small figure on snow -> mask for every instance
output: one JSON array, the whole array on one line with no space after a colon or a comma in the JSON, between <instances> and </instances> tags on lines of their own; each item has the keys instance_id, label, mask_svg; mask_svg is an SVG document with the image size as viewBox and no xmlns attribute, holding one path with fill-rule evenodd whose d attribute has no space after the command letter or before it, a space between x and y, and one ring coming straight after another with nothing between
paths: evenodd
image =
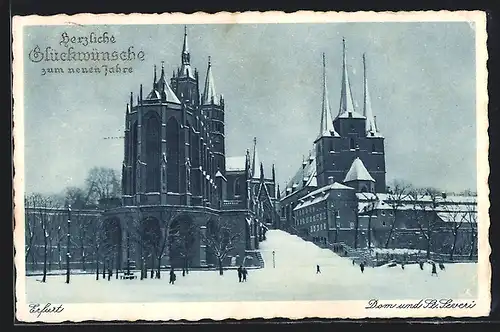
<instances>
[{"instance_id":1,"label":"small figure on snow","mask_svg":"<svg viewBox=\"0 0 500 332\"><path fill-rule=\"evenodd\" d=\"M176 276L173 268L171 268L170 273L170 277L169 284L174 284L176 279Z\"/></svg>"},{"instance_id":2,"label":"small figure on snow","mask_svg":"<svg viewBox=\"0 0 500 332\"><path fill-rule=\"evenodd\" d=\"M445 270L445 267L443 263L439 263L439 266L440 270Z\"/></svg>"},{"instance_id":3,"label":"small figure on snow","mask_svg":"<svg viewBox=\"0 0 500 332\"><path fill-rule=\"evenodd\" d=\"M419 266L422 271L424 268L424 262L423 261L419 261Z\"/></svg>"},{"instance_id":4,"label":"small figure on snow","mask_svg":"<svg viewBox=\"0 0 500 332\"><path fill-rule=\"evenodd\" d=\"M320 273L319 274L321 273L320 268L320 266L319 265L315 266L317 267L316 272L316 274Z\"/></svg>"},{"instance_id":5,"label":"small figure on snow","mask_svg":"<svg viewBox=\"0 0 500 332\"><path fill-rule=\"evenodd\" d=\"M404 266L405 266L404 262L402 262L401 265L402 270L404 270Z\"/></svg>"},{"instance_id":6,"label":"small figure on snow","mask_svg":"<svg viewBox=\"0 0 500 332\"><path fill-rule=\"evenodd\" d=\"M352 263L353 267L355 264L355 260L353 258Z\"/></svg>"},{"instance_id":7,"label":"small figure on snow","mask_svg":"<svg viewBox=\"0 0 500 332\"><path fill-rule=\"evenodd\" d=\"M436 268L436 264L434 263L432 263L432 269L431 276L434 275L438 276Z\"/></svg>"},{"instance_id":8,"label":"small figure on snow","mask_svg":"<svg viewBox=\"0 0 500 332\"><path fill-rule=\"evenodd\" d=\"M109 282L112 276L112 270L110 269L108 269L108 278L107 278Z\"/></svg>"},{"instance_id":9,"label":"small figure on snow","mask_svg":"<svg viewBox=\"0 0 500 332\"><path fill-rule=\"evenodd\" d=\"M243 269L241 265L240 265L237 270L238 274L239 283L240 282L242 282L242 271Z\"/></svg>"},{"instance_id":10,"label":"small figure on snow","mask_svg":"<svg viewBox=\"0 0 500 332\"><path fill-rule=\"evenodd\" d=\"M360 265L361 272L364 273L364 271L365 263L363 262L361 262Z\"/></svg>"},{"instance_id":11,"label":"small figure on snow","mask_svg":"<svg viewBox=\"0 0 500 332\"><path fill-rule=\"evenodd\" d=\"M247 276L248 272L246 268L244 267L243 266L242 272L243 282L246 282L247 280Z\"/></svg>"}]
</instances>

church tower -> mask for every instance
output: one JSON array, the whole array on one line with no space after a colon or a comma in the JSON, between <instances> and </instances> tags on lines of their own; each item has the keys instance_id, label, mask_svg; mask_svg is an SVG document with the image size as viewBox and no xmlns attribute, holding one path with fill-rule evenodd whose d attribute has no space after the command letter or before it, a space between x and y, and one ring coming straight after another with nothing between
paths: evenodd
<instances>
[{"instance_id":1,"label":"church tower","mask_svg":"<svg viewBox=\"0 0 500 332\"><path fill-rule=\"evenodd\" d=\"M198 71L193 69L191 66L191 55L189 49L188 42L187 27L184 27L184 37L181 55L181 65L177 70L177 72L174 71L171 80L172 89L181 101L181 102L194 107L198 106L200 97L199 94L199 88Z\"/></svg>"},{"instance_id":2,"label":"church tower","mask_svg":"<svg viewBox=\"0 0 500 332\"><path fill-rule=\"evenodd\" d=\"M339 151L342 139L338 133L334 130L329 101L327 86L325 54L323 52L323 71L322 94L322 102L320 126L319 134L315 141L316 151L316 172L317 182L320 187L328 184L328 177L333 176L337 179L343 176L343 172L333 167L336 158L335 154Z\"/></svg>"},{"instance_id":3,"label":"church tower","mask_svg":"<svg viewBox=\"0 0 500 332\"><path fill-rule=\"evenodd\" d=\"M335 182L344 183L348 177L352 182L352 176L347 177L349 171L353 170L351 174L363 174L362 178L371 183L358 187L362 189L382 193L386 192L385 160L384 139L377 128L376 119L373 113L368 88L366 58L363 54L364 74L364 80L363 84L364 90L363 115L355 109L348 72L345 40L343 38L343 51L342 74L340 103L337 117L333 121L334 131L340 136L333 144L333 151L328 159L324 150L320 151L322 156L323 165L318 165L318 175L323 172L324 176L318 176L318 186L328 185L328 178L332 177ZM364 174L364 168L370 175ZM321 163L321 160L316 163Z\"/></svg>"},{"instance_id":4,"label":"church tower","mask_svg":"<svg viewBox=\"0 0 500 332\"><path fill-rule=\"evenodd\" d=\"M201 113L209 120L209 135L212 147L212 151L214 158L214 162L215 172L220 171L224 177L226 172L225 159L225 126L224 105L224 101L223 97L216 94L215 83L212 71L212 66L211 59L209 56L205 83L200 105Z\"/></svg>"}]
</instances>

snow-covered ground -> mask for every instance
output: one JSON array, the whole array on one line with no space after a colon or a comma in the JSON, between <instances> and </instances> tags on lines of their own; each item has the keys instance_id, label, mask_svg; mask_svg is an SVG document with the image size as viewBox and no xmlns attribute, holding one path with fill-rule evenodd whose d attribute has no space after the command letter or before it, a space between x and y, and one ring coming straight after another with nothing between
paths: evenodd
<instances>
[{"instance_id":1,"label":"snow-covered ground","mask_svg":"<svg viewBox=\"0 0 500 332\"><path fill-rule=\"evenodd\" d=\"M122 302L229 301L349 300L386 299L455 298L475 298L477 294L477 264L448 264L445 271L438 270L439 276L431 276L431 266L426 264L423 272L417 265L406 265L404 270L399 267L366 268L363 274L358 266L353 266L349 259L339 257L329 250L320 248L293 235L277 230L271 230L266 234L267 240L261 243L261 250L265 263L265 268L258 270L250 270L247 283L238 283L236 271L226 271L222 277L216 271L192 271L184 278L178 271L176 285L168 285L168 273L164 273L162 279L128 280L95 280L95 275L73 275L69 285L65 283L65 276L48 276L45 284L40 282L41 276L26 277L27 301L43 303ZM321 274L316 274L316 264L320 264ZM275 251L275 268L273 268L273 251Z\"/></svg>"}]
</instances>

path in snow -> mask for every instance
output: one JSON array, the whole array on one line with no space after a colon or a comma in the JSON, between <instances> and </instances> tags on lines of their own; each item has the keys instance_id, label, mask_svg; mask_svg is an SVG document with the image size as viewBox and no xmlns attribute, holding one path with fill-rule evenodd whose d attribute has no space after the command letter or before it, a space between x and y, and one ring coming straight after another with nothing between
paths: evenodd
<instances>
[{"instance_id":1,"label":"path in snow","mask_svg":"<svg viewBox=\"0 0 500 332\"><path fill-rule=\"evenodd\" d=\"M445 271L439 271L439 277L431 276L429 264L423 272L415 265L407 265L403 271L400 267L392 268L383 267L375 268L366 268L364 274L360 272L359 266L353 266L349 259L343 258L326 249L322 249L298 237L279 230L271 230L266 233L267 240L261 243L261 250L265 263L265 268L258 270L250 270L247 283L239 283L235 270L224 271L224 277L213 271L192 271L185 278L177 271L178 278L175 285L168 285L168 272L163 272L163 279L127 280L96 280L94 275L73 275L69 285L65 284L65 276L49 276L45 284L38 281L41 277L26 277L27 302L51 303L94 302L159 302L182 301L279 301L302 300L347 300L390 299L451 298L474 298L477 293L477 264L448 264ZM272 251L275 251L276 268L273 268ZM316 264L320 265L322 274L316 274Z\"/></svg>"}]
</instances>

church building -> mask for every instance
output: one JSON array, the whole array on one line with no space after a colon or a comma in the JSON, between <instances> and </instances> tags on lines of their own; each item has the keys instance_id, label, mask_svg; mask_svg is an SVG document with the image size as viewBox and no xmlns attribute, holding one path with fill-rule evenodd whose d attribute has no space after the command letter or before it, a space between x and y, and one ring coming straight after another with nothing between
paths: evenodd
<instances>
[{"instance_id":1,"label":"church building","mask_svg":"<svg viewBox=\"0 0 500 332\"><path fill-rule=\"evenodd\" d=\"M152 268L157 265L182 266L187 260L190 266L204 266L217 265L220 258L206 240L220 238L222 246L231 247L228 253L222 257L224 265L259 263L258 245L265 237L265 232L277 219L276 206L275 171L273 166L271 176L265 176L264 167L258 158L255 138L252 153L248 150L242 157L226 157L226 109L224 97L216 93L212 61L209 56L203 88L200 87L200 75L197 69L192 68L186 28L179 66L168 79L163 62L158 75L155 65L152 82L149 88L140 85L136 101L132 92L125 113L124 158L122 168L122 206L104 212L105 235L111 247L116 264L122 265L131 259ZM156 253L165 243L165 256Z\"/></svg>"}]
</instances>

